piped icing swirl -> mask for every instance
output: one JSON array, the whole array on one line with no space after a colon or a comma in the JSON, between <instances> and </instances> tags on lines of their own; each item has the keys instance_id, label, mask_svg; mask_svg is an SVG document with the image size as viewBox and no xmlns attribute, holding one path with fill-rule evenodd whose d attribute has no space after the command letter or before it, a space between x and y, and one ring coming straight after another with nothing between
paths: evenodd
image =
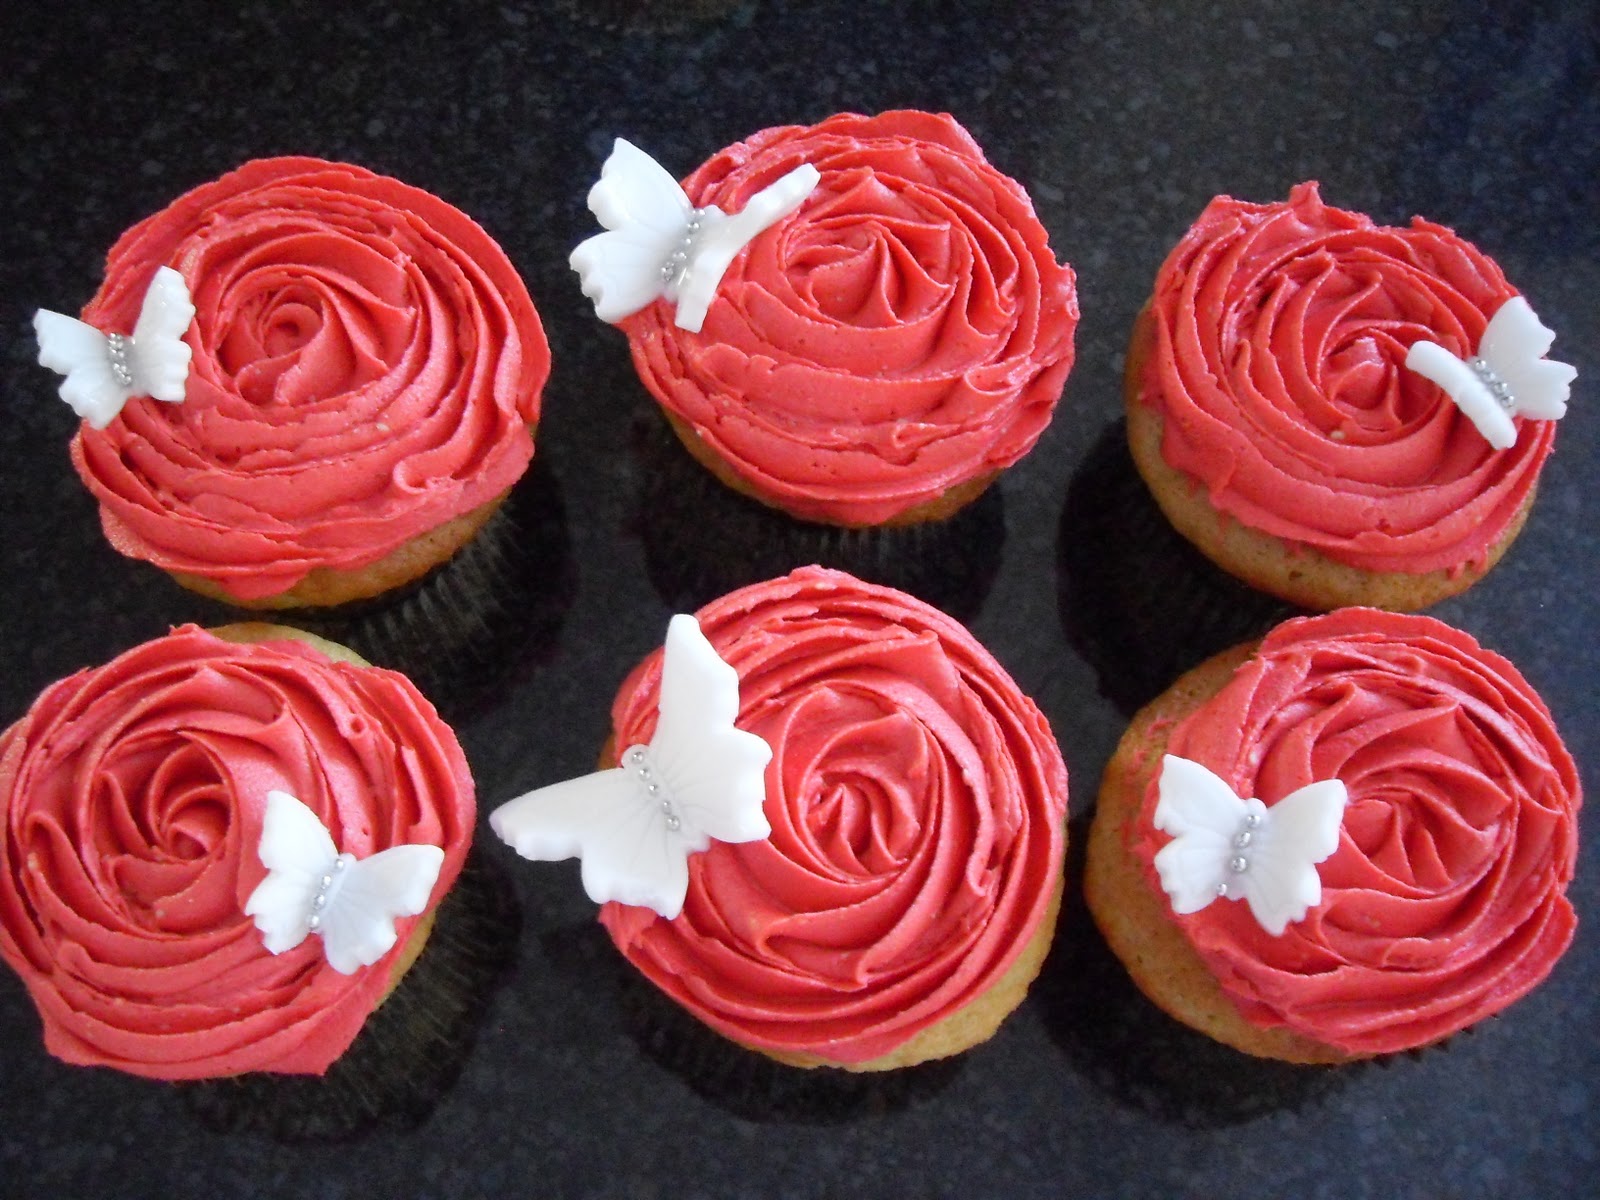
<instances>
[{"instance_id":1,"label":"piped icing swirl","mask_svg":"<svg viewBox=\"0 0 1600 1200\"><path fill-rule=\"evenodd\" d=\"M1440 387L1404 366L1410 345L1426 339L1470 360L1494 311L1516 293L1493 261L1448 229L1416 217L1409 227L1386 227L1321 202L1316 183L1303 183L1284 202L1260 205L1216 197L1162 264L1150 305L1155 337L1138 384L1138 401L1161 411L1164 460L1205 489L1214 508L1255 529L1362 570L1420 574L1481 563L1529 499L1554 438L1554 423L1520 421L1515 447L1495 451Z\"/></svg>"},{"instance_id":2,"label":"piped icing swirl","mask_svg":"<svg viewBox=\"0 0 1600 1200\"><path fill-rule=\"evenodd\" d=\"M1056 260L1023 187L988 164L975 140L948 115L896 110L876 116L839 114L811 127L773 127L719 152L682 184L692 204L739 212L750 197L803 163L817 167L822 179L798 210L757 236L729 265L698 334L676 327L670 303L661 300L623 321L639 376L667 411L685 423L756 493L794 515L844 525L873 525L941 496L948 488L1009 466L1032 447L1049 421L1071 365L1078 312L1073 271Z\"/></svg>"},{"instance_id":3,"label":"piped icing swirl","mask_svg":"<svg viewBox=\"0 0 1600 1200\"><path fill-rule=\"evenodd\" d=\"M1323 901L1278 937L1265 932L1242 905L1216 904L1175 920L1244 1018L1262 1027L1281 1027L1356 1055L1392 1052L1434 1042L1504 1008L1543 980L1572 939L1576 917L1565 892L1574 870L1580 782L1548 710L1514 667L1461 632L1430 618L1354 608L1286 623L1274 630L1217 694L1170 728L1167 752L1200 762L1241 794L1272 802L1317 779L1339 779L1350 795L1337 850L1319 866ZM1160 889L1152 859L1168 840L1152 823L1159 790L1153 778L1129 837L1152 888Z\"/></svg>"},{"instance_id":4,"label":"piped icing swirl","mask_svg":"<svg viewBox=\"0 0 1600 1200\"><path fill-rule=\"evenodd\" d=\"M135 397L103 431L81 426L72 446L73 464L99 502L106 535L122 553L213 581L241 600L285 592L314 568L356 569L498 496L526 470L550 359L542 327L526 288L500 248L472 219L428 193L357 167L306 158L256 160L185 195L125 233L108 255L105 281L82 317L100 329L131 329L145 288L159 265L181 272L197 310L185 339L194 351L183 404L170 406Z\"/></svg>"},{"instance_id":5,"label":"piped icing swirl","mask_svg":"<svg viewBox=\"0 0 1600 1200\"><path fill-rule=\"evenodd\" d=\"M667 994L712 1027L743 1044L853 1065L881 1056L967 1004L997 981L1038 927L1061 877L1067 795L1066 768L1045 720L993 658L958 623L911 597L834 571L809 568L728 594L697 614L706 637L740 676L739 726L766 739L774 752L766 773L768 841L717 843L691 859L688 895L681 916L668 922L647 909L608 904L601 919L624 955ZM612 709L617 747L647 741L654 727L661 668L659 653L645 660L624 684Z\"/></svg>"},{"instance_id":6,"label":"piped icing swirl","mask_svg":"<svg viewBox=\"0 0 1600 1200\"><path fill-rule=\"evenodd\" d=\"M391 967L418 918L397 920L397 946L371 967L343 976L329 965L315 936L274 957L243 907L266 873L257 853L269 790L289 790L314 811L343 850L361 858L400 843L429 843L446 851L432 903L448 892L466 857L475 818L473 782L455 736L403 675L334 661L297 640L236 645L189 625L50 686L0 740L0 954L21 976L42 1017L47 1050L66 1061L170 1080L209 1078L257 1071L319 1075L345 1051L391 984Z\"/></svg>"}]
</instances>

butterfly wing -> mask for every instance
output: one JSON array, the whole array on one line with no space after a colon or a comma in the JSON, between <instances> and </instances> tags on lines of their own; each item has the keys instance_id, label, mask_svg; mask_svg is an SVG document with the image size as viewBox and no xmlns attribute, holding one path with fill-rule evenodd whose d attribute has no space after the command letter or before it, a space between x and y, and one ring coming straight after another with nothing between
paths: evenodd
<instances>
[{"instance_id":1,"label":"butterfly wing","mask_svg":"<svg viewBox=\"0 0 1600 1200\"><path fill-rule=\"evenodd\" d=\"M569 256L569 265L579 274L582 292L595 303L596 316L612 324L653 302L663 289L662 266L685 238L693 207L675 179L645 153L619 137L588 197L588 205L606 231L583 241Z\"/></svg>"},{"instance_id":2,"label":"butterfly wing","mask_svg":"<svg viewBox=\"0 0 1600 1200\"><path fill-rule=\"evenodd\" d=\"M590 189L587 204L605 229L610 230L629 229L650 230L658 236L670 235L675 239L683 232L693 207L677 181L650 156L624 139L617 138L611 154L603 165L600 180Z\"/></svg>"},{"instance_id":3,"label":"butterfly wing","mask_svg":"<svg viewBox=\"0 0 1600 1200\"><path fill-rule=\"evenodd\" d=\"M1236 877L1257 921L1271 934L1279 937L1290 922L1302 920L1309 909L1321 902L1320 877L1316 867L1337 849L1347 792L1344 784L1336 779L1308 784L1270 806L1249 850L1249 870Z\"/></svg>"},{"instance_id":4,"label":"butterfly wing","mask_svg":"<svg viewBox=\"0 0 1600 1200\"><path fill-rule=\"evenodd\" d=\"M497 835L525 858L550 862L576 856L582 859L581 877L587 895L598 904L610 901L650 907L670 919L680 913L687 889L687 848L681 833L670 830L658 803L649 799L631 772L614 768L533 790L500 806L490 814L490 826Z\"/></svg>"},{"instance_id":5,"label":"butterfly wing","mask_svg":"<svg viewBox=\"0 0 1600 1200\"><path fill-rule=\"evenodd\" d=\"M384 850L363 859L348 862L339 889L323 912L320 930L328 962L335 970L348 975L377 961L392 948L397 938L395 919L425 911L444 860L444 850L434 845L405 844Z\"/></svg>"},{"instance_id":6,"label":"butterfly wing","mask_svg":"<svg viewBox=\"0 0 1600 1200\"><path fill-rule=\"evenodd\" d=\"M767 838L772 830L764 814L765 770L772 751L761 737L735 727L739 706L739 682L736 670L720 658L691 615L679 614L670 622L665 644L658 725L650 746L650 756L667 785L685 828L685 839L692 850L705 849L708 837L735 843Z\"/></svg>"},{"instance_id":7,"label":"butterfly wing","mask_svg":"<svg viewBox=\"0 0 1600 1200\"><path fill-rule=\"evenodd\" d=\"M196 313L181 273L165 265L157 269L144 298L129 352L129 364L134 377L133 394L144 394L165 402L183 401L192 351L182 337Z\"/></svg>"},{"instance_id":8,"label":"butterfly wing","mask_svg":"<svg viewBox=\"0 0 1600 1200\"><path fill-rule=\"evenodd\" d=\"M243 913L253 918L268 951L278 955L298 945L310 933L306 921L322 875L330 869L338 854L329 833L311 810L291 794L274 789L268 793L258 854L268 873L246 901Z\"/></svg>"},{"instance_id":9,"label":"butterfly wing","mask_svg":"<svg viewBox=\"0 0 1600 1200\"><path fill-rule=\"evenodd\" d=\"M1510 388L1518 414L1537 419L1558 419L1565 414L1571 383L1576 377L1576 367L1544 358L1554 342L1555 333L1543 324L1523 297L1516 296L1504 303L1492 317L1480 342L1478 353Z\"/></svg>"},{"instance_id":10,"label":"butterfly wing","mask_svg":"<svg viewBox=\"0 0 1600 1200\"><path fill-rule=\"evenodd\" d=\"M1516 430L1511 418L1478 376L1465 362L1443 347L1431 342L1419 341L1409 348L1405 362L1407 368L1424 376L1441 387L1490 444L1497 449L1506 449L1515 444Z\"/></svg>"},{"instance_id":11,"label":"butterfly wing","mask_svg":"<svg viewBox=\"0 0 1600 1200\"><path fill-rule=\"evenodd\" d=\"M693 257L675 302L675 324L692 332L699 332L710 304L725 272L738 252L760 233L797 209L820 181L820 172L811 164L802 164L753 196L737 215L725 216L715 208L702 214L702 230L695 242Z\"/></svg>"},{"instance_id":12,"label":"butterfly wing","mask_svg":"<svg viewBox=\"0 0 1600 1200\"><path fill-rule=\"evenodd\" d=\"M1156 827L1174 838L1154 856L1161 885L1172 900L1174 912L1184 915L1201 910L1219 896L1219 885L1232 880L1226 866L1231 855L1231 840L1249 809L1223 780L1201 764L1169 754L1163 758L1154 821Z\"/></svg>"},{"instance_id":13,"label":"butterfly wing","mask_svg":"<svg viewBox=\"0 0 1600 1200\"><path fill-rule=\"evenodd\" d=\"M103 333L84 322L57 312L42 309L35 312L34 325L39 350L38 363L64 376L58 392L78 416L101 430L117 415L131 392L118 382L112 370L107 338Z\"/></svg>"}]
</instances>

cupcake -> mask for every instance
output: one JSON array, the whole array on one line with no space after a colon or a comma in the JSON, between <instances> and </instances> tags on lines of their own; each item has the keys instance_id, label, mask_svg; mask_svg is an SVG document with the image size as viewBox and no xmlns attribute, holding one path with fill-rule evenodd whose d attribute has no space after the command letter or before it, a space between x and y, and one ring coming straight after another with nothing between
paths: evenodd
<instances>
[{"instance_id":1,"label":"cupcake","mask_svg":"<svg viewBox=\"0 0 1600 1200\"><path fill-rule=\"evenodd\" d=\"M222 1123L288 1137L349 1133L380 1117L416 1119L460 1067L480 992L497 969L458 896L475 820L474 786L457 739L404 676L367 665L335 645L274 625L239 625L208 632L189 625L52 685L0 739L0 956L18 974L39 1011L47 1051L63 1061L168 1081L219 1081L194 1097Z\"/></svg>"},{"instance_id":2,"label":"cupcake","mask_svg":"<svg viewBox=\"0 0 1600 1200\"><path fill-rule=\"evenodd\" d=\"M1138 467L1173 526L1219 565L1254 586L1308 609L1366 604L1404 612L1466 589L1498 561L1524 525L1574 371L1542 358L1552 339L1490 258L1447 228L1416 218L1409 227L1386 227L1321 202L1316 183L1305 183L1283 203L1253 204L1215 198L1163 263L1148 305L1136 321L1125 374L1129 442Z\"/></svg>"},{"instance_id":3,"label":"cupcake","mask_svg":"<svg viewBox=\"0 0 1600 1200\"><path fill-rule=\"evenodd\" d=\"M192 590L243 607L268 609L334 605L375 596L424 575L473 537L527 467L550 359L542 326L524 285L499 246L466 215L426 192L354 166L303 158L256 160L185 195L125 233L109 254L104 282L77 322L45 311L36 318L43 363L67 375L61 392L86 419L71 444L72 462L99 504L105 535L121 553L153 563Z\"/></svg>"},{"instance_id":4,"label":"cupcake","mask_svg":"<svg viewBox=\"0 0 1600 1200\"><path fill-rule=\"evenodd\" d=\"M1546 707L1513 666L1465 634L1430 618L1364 608L1287 621L1254 646L1239 647L1196 667L1136 716L1106 770L1091 836L1084 887L1095 920L1141 990L1176 1019L1248 1054L1303 1063L1344 1062L1433 1045L1505 1008L1544 980L1572 939L1576 919L1566 893L1575 864L1579 778Z\"/></svg>"},{"instance_id":5,"label":"cupcake","mask_svg":"<svg viewBox=\"0 0 1600 1200\"><path fill-rule=\"evenodd\" d=\"M589 844L608 835L595 830L580 838L560 828L564 810L594 811L569 797L570 782L536 791L502 806L490 818L497 833L529 858L583 852L585 886L603 905L601 921L622 955L655 988L722 1038L789 1066L875 1072L943 1059L985 1041L1023 998L1050 945L1063 886L1067 774L1046 721L994 659L961 626L917 599L836 571L810 567L732 593L673 624L664 653L652 654L629 675L615 699L605 778L660 784L659 798L690 828L704 828L694 811L704 793L669 763L710 759L684 731L686 696L718 712L724 733L753 742L718 774L746 807L688 857L667 894L592 871ZM703 642L717 667L693 667L674 639ZM612 833L632 848L661 838Z\"/></svg>"},{"instance_id":6,"label":"cupcake","mask_svg":"<svg viewBox=\"0 0 1600 1200\"><path fill-rule=\"evenodd\" d=\"M625 330L639 376L690 453L730 487L803 520L852 528L942 520L969 502L1034 445L1050 418L1071 365L1078 312L1073 271L1056 260L1023 187L991 166L972 137L950 116L899 110L875 116L839 114L816 125L772 127L719 152L679 185L640 151L620 140L588 202L608 231L586 241L571 257L598 314Z\"/></svg>"}]
</instances>

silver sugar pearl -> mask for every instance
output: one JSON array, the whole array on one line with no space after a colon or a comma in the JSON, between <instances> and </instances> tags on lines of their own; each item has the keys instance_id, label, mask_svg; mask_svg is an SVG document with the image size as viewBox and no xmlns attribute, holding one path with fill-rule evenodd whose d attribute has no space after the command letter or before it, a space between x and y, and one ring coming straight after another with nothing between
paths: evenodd
<instances>
[{"instance_id":1,"label":"silver sugar pearl","mask_svg":"<svg viewBox=\"0 0 1600 1200\"><path fill-rule=\"evenodd\" d=\"M319 929L321 922L321 915L314 913L308 918L307 923L309 929L314 932Z\"/></svg>"},{"instance_id":2,"label":"silver sugar pearl","mask_svg":"<svg viewBox=\"0 0 1600 1200\"><path fill-rule=\"evenodd\" d=\"M325 908L328 902L328 896L324 893L320 893L313 899L313 907L318 910Z\"/></svg>"},{"instance_id":3,"label":"silver sugar pearl","mask_svg":"<svg viewBox=\"0 0 1600 1200\"><path fill-rule=\"evenodd\" d=\"M681 822L677 816L669 814L666 819L666 824L669 830L676 831L680 828Z\"/></svg>"},{"instance_id":4,"label":"silver sugar pearl","mask_svg":"<svg viewBox=\"0 0 1600 1200\"><path fill-rule=\"evenodd\" d=\"M659 785L652 783L646 783L646 790L648 794L653 795L657 794L659 791Z\"/></svg>"},{"instance_id":5,"label":"silver sugar pearl","mask_svg":"<svg viewBox=\"0 0 1600 1200\"><path fill-rule=\"evenodd\" d=\"M1244 825L1251 829L1258 827L1261 821L1261 816L1259 813L1251 812L1244 819Z\"/></svg>"},{"instance_id":6,"label":"silver sugar pearl","mask_svg":"<svg viewBox=\"0 0 1600 1200\"><path fill-rule=\"evenodd\" d=\"M1247 871L1249 866L1249 860L1241 854L1230 859L1228 863L1228 868L1230 872L1237 874Z\"/></svg>"},{"instance_id":7,"label":"silver sugar pearl","mask_svg":"<svg viewBox=\"0 0 1600 1200\"><path fill-rule=\"evenodd\" d=\"M128 346L129 339L124 335L115 333L107 335L107 347L112 372L118 383L124 387L131 387L133 382L132 372L127 360Z\"/></svg>"},{"instance_id":8,"label":"silver sugar pearl","mask_svg":"<svg viewBox=\"0 0 1600 1200\"><path fill-rule=\"evenodd\" d=\"M1227 898L1229 894L1227 882L1219 882L1216 887L1216 895L1221 898Z\"/></svg>"},{"instance_id":9,"label":"silver sugar pearl","mask_svg":"<svg viewBox=\"0 0 1600 1200\"><path fill-rule=\"evenodd\" d=\"M1242 849L1250 846L1253 840L1253 835L1247 828L1236 834L1232 841L1233 846Z\"/></svg>"}]
</instances>

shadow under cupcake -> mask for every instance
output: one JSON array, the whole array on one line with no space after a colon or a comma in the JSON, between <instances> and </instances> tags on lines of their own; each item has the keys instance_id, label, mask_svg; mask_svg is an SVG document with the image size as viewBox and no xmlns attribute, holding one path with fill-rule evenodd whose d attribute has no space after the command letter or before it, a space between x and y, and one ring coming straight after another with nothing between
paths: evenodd
<instances>
[{"instance_id":1,"label":"shadow under cupcake","mask_svg":"<svg viewBox=\"0 0 1600 1200\"><path fill-rule=\"evenodd\" d=\"M559 483L543 458L538 459L477 536L452 558L409 587L377 599L329 609L299 609L277 614L277 618L349 646L370 661L409 675L448 719L456 720L488 707L499 693L549 656L576 591L576 571Z\"/></svg>"},{"instance_id":2,"label":"shadow under cupcake","mask_svg":"<svg viewBox=\"0 0 1600 1200\"><path fill-rule=\"evenodd\" d=\"M1069 483L1058 539L1058 597L1063 624L1070 643L1095 669L1101 692L1128 715L1160 693L1172 679L1221 650L1259 636L1297 611L1279 599L1249 587L1214 565L1170 525L1135 468L1127 443L1125 420L1119 419L1104 430Z\"/></svg>"},{"instance_id":3,"label":"shadow under cupcake","mask_svg":"<svg viewBox=\"0 0 1600 1200\"><path fill-rule=\"evenodd\" d=\"M857 577L905 591L964 622L976 616L999 569L1005 538L1004 503L998 483L944 521L873 528L844 528L801 521L728 488L692 458L655 412L640 412L631 439L643 482L638 493L635 528L643 543L648 574L662 601L675 611L691 611L739 587L781 575L797 566L815 564L848 571Z\"/></svg>"},{"instance_id":4,"label":"shadow under cupcake","mask_svg":"<svg viewBox=\"0 0 1600 1200\"><path fill-rule=\"evenodd\" d=\"M474 847L454 887L441 904L435 928L404 982L373 1013L347 1051L321 1076L255 1074L178 1084L184 1102L203 1123L220 1132L262 1134L284 1143L345 1141L380 1128L403 1131L419 1127L461 1074L489 1002L510 971L520 935L521 913L508 879L490 857Z\"/></svg>"},{"instance_id":5,"label":"shadow under cupcake","mask_svg":"<svg viewBox=\"0 0 1600 1200\"><path fill-rule=\"evenodd\" d=\"M1171 1123L1194 1129L1225 1128L1280 1111L1291 1111L1342 1088L1365 1064L1325 1067L1292 1064L1243 1055L1172 1019L1147 999L1106 944L1082 899L1076 896L1065 903L1055 944L1033 989L1051 1037L1096 1087L1124 1104ZM1088 817L1069 823L1068 878L1082 879L1088 840Z\"/></svg>"}]
</instances>

